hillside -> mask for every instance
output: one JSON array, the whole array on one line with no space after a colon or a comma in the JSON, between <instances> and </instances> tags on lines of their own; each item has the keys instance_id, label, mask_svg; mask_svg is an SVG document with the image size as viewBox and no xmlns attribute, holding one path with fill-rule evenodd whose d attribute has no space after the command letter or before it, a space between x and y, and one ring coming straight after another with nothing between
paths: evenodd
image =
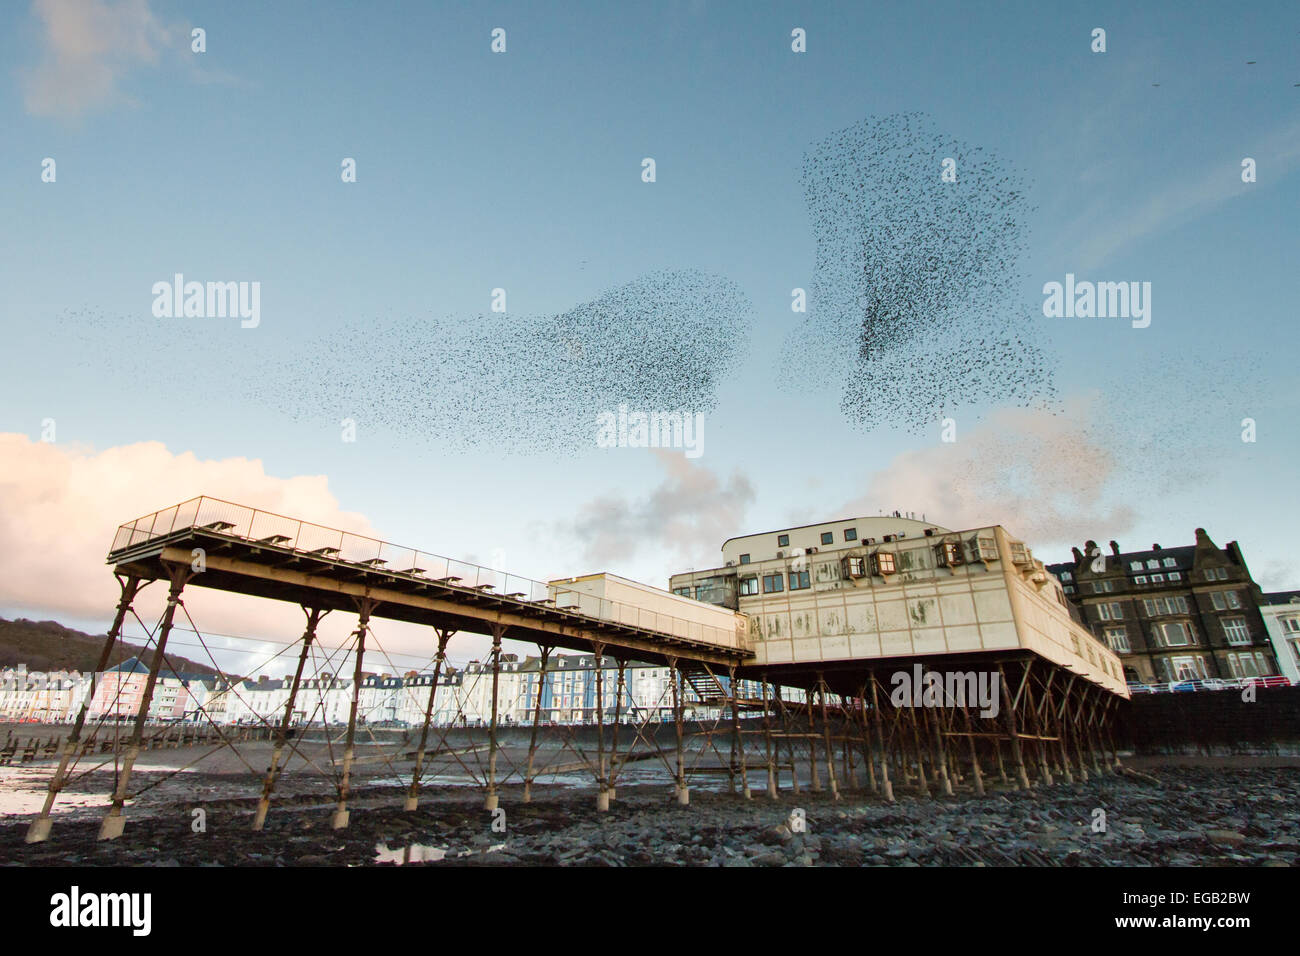
<instances>
[{"instance_id":1,"label":"hillside","mask_svg":"<svg viewBox=\"0 0 1300 956\"><path fill-rule=\"evenodd\" d=\"M65 627L53 621L36 622L25 619L9 620L0 617L0 668L26 663L29 671L74 670L85 672L93 670L98 662L105 638ZM166 657L177 671L215 675L215 668L169 653ZM145 655L141 647L119 641L114 650L110 666L117 664L133 656L142 656L146 664L152 660L152 654Z\"/></svg>"}]
</instances>

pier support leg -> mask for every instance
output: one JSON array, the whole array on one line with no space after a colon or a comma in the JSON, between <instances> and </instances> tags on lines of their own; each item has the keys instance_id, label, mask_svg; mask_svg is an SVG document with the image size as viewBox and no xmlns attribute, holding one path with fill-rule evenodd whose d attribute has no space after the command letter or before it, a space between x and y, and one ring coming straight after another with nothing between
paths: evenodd
<instances>
[{"instance_id":1,"label":"pier support leg","mask_svg":"<svg viewBox=\"0 0 1300 956\"><path fill-rule=\"evenodd\" d=\"M254 832L264 828L273 792L280 770L280 761L293 717L293 709L304 669L319 622L329 611L316 608L303 607L308 621L302 638L303 644L297 664L284 714L276 733L274 746L252 825Z\"/></svg>"},{"instance_id":2,"label":"pier support leg","mask_svg":"<svg viewBox=\"0 0 1300 956\"><path fill-rule=\"evenodd\" d=\"M684 806L689 805L689 789L686 782L683 746L683 708L684 688L682 684L682 675L677 666L677 659L670 657L668 660L673 698L673 707L676 735L676 797L679 805Z\"/></svg>"},{"instance_id":3,"label":"pier support leg","mask_svg":"<svg viewBox=\"0 0 1300 956\"><path fill-rule=\"evenodd\" d=\"M948 765L948 756L942 724L936 708L931 707L927 709L929 713L929 721L934 738L935 764L938 776L937 784L945 796L953 796L953 788Z\"/></svg>"},{"instance_id":4,"label":"pier support leg","mask_svg":"<svg viewBox=\"0 0 1300 956\"><path fill-rule=\"evenodd\" d=\"M618 671L616 689L615 711L612 738L610 760L610 770L607 789L610 802L614 800L616 789L615 784L619 768L618 761L619 725L622 715L622 706L625 693L625 674L627 662L625 658L617 657Z\"/></svg>"},{"instance_id":5,"label":"pier support leg","mask_svg":"<svg viewBox=\"0 0 1300 956\"><path fill-rule=\"evenodd\" d=\"M769 798L774 800L779 798L778 789L778 775L775 763L771 730L771 714L769 708L769 688L766 672L761 677L762 702L763 706L763 726L765 741L765 748L767 779L767 794Z\"/></svg>"},{"instance_id":6,"label":"pier support leg","mask_svg":"<svg viewBox=\"0 0 1300 956\"><path fill-rule=\"evenodd\" d=\"M595 658L597 736L597 812L603 812L609 810L608 776L604 743L603 664L603 644L596 643L592 645Z\"/></svg>"},{"instance_id":7,"label":"pier support leg","mask_svg":"<svg viewBox=\"0 0 1300 956\"><path fill-rule=\"evenodd\" d=\"M489 755L487 773L487 784L484 807L487 812L494 812L498 807L499 799L496 787L498 704L498 697L501 656L501 642L506 629L505 625L493 624L491 628L492 638L492 693L489 736Z\"/></svg>"},{"instance_id":8,"label":"pier support leg","mask_svg":"<svg viewBox=\"0 0 1300 956\"><path fill-rule=\"evenodd\" d=\"M738 773L743 796L745 800L753 799L748 779L748 771L743 739L740 728L739 705L735 665L729 667L728 691L731 702L732 718L732 746L731 763L733 774Z\"/></svg>"},{"instance_id":9,"label":"pier support leg","mask_svg":"<svg viewBox=\"0 0 1300 956\"><path fill-rule=\"evenodd\" d=\"M834 800L841 800L834 762L834 750L829 718L827 698L827 685L822 674L819 672L818 676L823 734L829 787Z\"/></svg>"},{"instance_id":10,"label":"pier support leg","mask_svg":"<svg viewBox=\"0 0 1300 956\"><path fill-rule=\"evenodd\" d=\"M527 803L531 802L533 780L538 731L541 716L543 696L545 692L546 668L551 648L547 646L540 646L540 662L537 694L534 710L524 785L523 802Z\"/></svg>"},{"instance_id":11,"label":"pier support leg","mask_svg":"<svg viewBox=\"0 0 1300 956\"><path fill-rule=\"evenodd\" d=\"M1016 712L1019 692L1014 699L1008 686L1004 666L999 662L1000 681L1004 705L1005 718L1010 741L1011 754L1015 767L1019 788L1027 790L1031 788L1025 765Z\"/></svg>"},{"instance_id":12,"label":"pier support leg","mask_svg":"<svg viewBox=\"0 0 1300 956\"><path fill-rule=\"evenodd\" d=\"M820 780L816 742L816 732L814 712L816 693L816 688L805 691L806 707L807 733L804 738L807 744L809 753L810 789L814 792L820 792L822 788Z\"/></svg>"},{"instance_id":13,"label":"pier support leg","mask_svg":"<svg viewBox=\"0 0 1300 956\"><path fill-rule=\"evenodd\" d=\"M774 698L777 710L780 715L782 732L786 745L792 780L792 793L797 796L800 792L795 753L794 740L792 736L789 718L789 712L782 698L780 685L775 685L774 690Z\"/></svg>"},{"instance_id":14,"label":"pier support leg","mask_svg":"<svg viewBox=\"0 0 1300 956\"><path fill-rule=\"evenodd\" d=\"M338 791L337 806L331 818L331 828L342 829L348 826L350 815L347 806L350 789L350 775L355 756L355 732L359 706L360 689L363 678L363 662L366 637L370 615L377 603L368 598L362 598L358 603L359 611L358 626L355 633L357 644L353 684L348 727L343 758L343 769Z\"/></svg>"},{"instance_id":15,"label":"pier support leg","mask_svg":"<svg viewBox=\"0 0 1300 956\"><path fill-rule=\"evenodd\" d=\"M92 673L89 691L82 702L73 726L62 748L59 764L49 784L42 809L30 824L25 837L25 843L42 842L48 838L52 824L51 812L58 794L66 782L71 763L76 757L76 753L89 708L95 696L97 675L104 672L108 667L116 642L120 636L126 615L130 612L135 598L144 583L138 576L118 575L120 597L113 623L106 636L96 670Z\"/></svg>"},{"instance_id":16,"label":"pier support leg","mask_svg":"<svg viewBox=\"0 0 1300 956\"><path fill-rule=\"evenodd\" d=\"M171 583L157 642L132 735L125 752L123 765L109 810L101 823L98 840L117 839L124 831L125 821L123 810L132 769L141 749L144 726L147 719L159 670L162 664L166 646L184 585L192 573L188 565L169 565L167 567Z\"/></svg>"},{"instance_id":17,"label":"pier support leg","mask_svg":"<svg viewBox=\"0 0 1300 956\"><path fill-rule=\"evenodd\" d=\"M879 707L878 690L874 669L870 676L870 682L872 698L872 719L880 755L880 781L881 793L887 802L894 803L895 799L889 773L889 756L883 732L883 718Z\"/></svg>"},{"instance_id":18,"label":"pier support leg","mask_svg":"<svg viewBox=\"0 0 1300 956\"><path fill-rule=\"evenodd\" d=\"M404 804L404 811L410 812L418 808L420 782L426 750L428 734L437 694L438 686L445 657L445 649L450 638L455 632L449 629L437 628L436 632L438 641L438 647L435 659L435 667L429 691L419 744L416 752L411 783Z\"/></svg>"}]
</instances>

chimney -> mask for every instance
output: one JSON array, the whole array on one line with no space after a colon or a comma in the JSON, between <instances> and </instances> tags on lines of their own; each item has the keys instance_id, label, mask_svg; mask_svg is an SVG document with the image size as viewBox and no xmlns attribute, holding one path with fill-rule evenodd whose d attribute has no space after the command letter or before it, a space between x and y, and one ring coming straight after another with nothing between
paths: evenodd
<instances>
[{"instance_id":1,"label":"chimney","mask_svg":"<svg viewBox=\"0 0 1300 956\"><path fill-rule=\"evenodd\" d=\"M1077 546L1072 548L1072 553L1075 560L1076 566L1082 563L1084 559L1084 556Z\"/></svg>"},{"instance_id":2,"label":"chimney","mask_svg":"<svg viewBox=\"0 0 1300 956\"><path fill-rule=\"evenodd\" d=\"M1161 551L1161 546L1157 543L1152 543L1152 551L1157 552Z\"/></svg>"},{"instance_id":3,"label":"chimney","mask_svg":"<svg viewBox=\"0 0 1300 956\"><path fill-rule=\"evenodd\" d=\"M1109 541L1109 546L1113 555L1118 559L1120 556L1120 548L1117 542L1113 539Z\"/></svg>"}]
</instances>

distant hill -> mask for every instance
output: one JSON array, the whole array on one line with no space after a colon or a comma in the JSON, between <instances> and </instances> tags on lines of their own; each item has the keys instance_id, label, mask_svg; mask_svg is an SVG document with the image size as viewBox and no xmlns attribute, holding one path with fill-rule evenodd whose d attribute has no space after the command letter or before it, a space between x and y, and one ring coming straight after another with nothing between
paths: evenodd
<instances>
[{"instance_id":1,"label":"distant hill","mask_svg":"<svg viewBox=\"0 0 1300 956\"><path fill-rule=\"evenodd\" d=\"M26 663L29 671L74 670L84 672L92 671L98 663L106 635L92 635L65 627L53 621L34 622L26 619L8 620L0 617L0 668ZM184 672L214 675L218 672L210 665L201 664L168 652L165 656L175 670ZM152 662L152 653L146 654L141 646L118 641L109 665L115 665L133 656L140 656L146 664Z\"/></svg>"}]
</instances>

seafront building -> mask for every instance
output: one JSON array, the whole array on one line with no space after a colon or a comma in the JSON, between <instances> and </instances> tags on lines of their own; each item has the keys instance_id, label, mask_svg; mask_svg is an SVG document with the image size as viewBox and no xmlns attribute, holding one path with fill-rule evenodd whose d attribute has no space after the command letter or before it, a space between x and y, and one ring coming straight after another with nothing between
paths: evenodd
<instances>
[{"instance_id":1,"label":"seafront building","mask_svg":"<svg viewBox=\"0 0 1300 956\"><path fill-rule=\"evenodd\" d=\"M1300 682L1300 591L1264 593L1260 611L1281 673L1293 683Z\"/></svg>"},{"instance_id":2,"label":"seafront building","mask_svg":"<svg viewBox=\"0 0 1300 956\"><path fill-rule=\"evenodd\" d=\"M1263 594L1253 579L1237 541L1219 549L1203 529L1197 528L1193 545L1163 547L1158 543L1145 550L1124 552L1114 540L1105 554L1092 540L1073 550L1074 561L1048 566L1073 604L1078 607L1094 633L1122 658L1126 681L1145 684L1178 681L1271 676L1280 673L1261 609Z\"/></svg>"}]
</instances>

